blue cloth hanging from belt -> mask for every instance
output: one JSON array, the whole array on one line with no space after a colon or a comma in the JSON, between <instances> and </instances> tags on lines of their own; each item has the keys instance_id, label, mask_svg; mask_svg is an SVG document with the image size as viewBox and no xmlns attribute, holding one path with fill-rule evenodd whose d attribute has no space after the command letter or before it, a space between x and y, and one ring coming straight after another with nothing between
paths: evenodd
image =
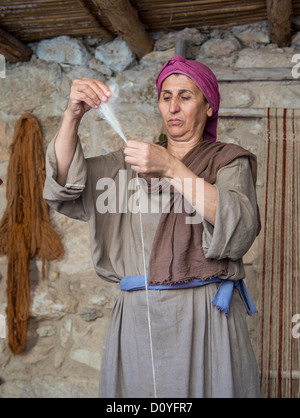
<instances>
[{"instance_id":1,"label":"blue cloth hanging from belt","mask_svg":"<svg viewBox=\"0 0 300 418\"><path fill-rule=\"evenodd\" d=\"M240 296L246 308L248 315L251 315L257 312L243 279L235 281L231 280L223 279L217 277L203 281L199 279L194 279L184 283L177 283L170 285L148 285L148 290L171 290L192 288L207 285L213 283L218 283L220 284L214 297L211 303L215 306L227 316L229 316L230 303L234 287L238 290ZM145 290L145 276L124 276L120 282L120 289L124 291Z\"/></svg>"}]
</instances>

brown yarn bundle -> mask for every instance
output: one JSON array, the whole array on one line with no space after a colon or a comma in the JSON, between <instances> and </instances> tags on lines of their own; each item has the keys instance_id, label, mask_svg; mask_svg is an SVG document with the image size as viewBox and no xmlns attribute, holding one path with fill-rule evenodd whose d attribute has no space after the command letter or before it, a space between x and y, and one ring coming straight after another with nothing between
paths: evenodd
<instances>
[{"instance_id":1,"label":"brown yarn bundle","mask_svg":"<svg viewBox=\"0 0 300 418\"><path fill-rule=\"evenodd\" d=\"M50 224L47 205L42 196L45 178L45 160L42 145L42 134L37 119L32 115L27 113L22 115L16 125L15 129L7 175L7 206L0 224L0 254L6 254L8 259L7 278L7 306L6 310L8 330L8 346L14 355L20 354L24 349L26 341L27 321L29 316L30 300L29 275L30 259L36 255L42 259L42 276L45 277L45 260L59 259L64 255L64 249L59 237Z\"/></svg>"}]
</instances>

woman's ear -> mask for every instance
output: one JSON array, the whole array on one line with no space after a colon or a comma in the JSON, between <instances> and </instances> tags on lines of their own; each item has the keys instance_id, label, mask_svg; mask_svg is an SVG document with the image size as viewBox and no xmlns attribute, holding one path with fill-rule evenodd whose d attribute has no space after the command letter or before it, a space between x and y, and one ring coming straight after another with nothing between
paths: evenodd
<instances>
[{"instance_id":1,"label":"woman's ear","mask_svg":"<svg viewBox=\"0 0 300 418\"><path fill-rule=\"evenodd\" d=\"M210 105L208 103L207 116L210 117L211 117L213 113L213 111Z\"/></svg>"}]
</instances>

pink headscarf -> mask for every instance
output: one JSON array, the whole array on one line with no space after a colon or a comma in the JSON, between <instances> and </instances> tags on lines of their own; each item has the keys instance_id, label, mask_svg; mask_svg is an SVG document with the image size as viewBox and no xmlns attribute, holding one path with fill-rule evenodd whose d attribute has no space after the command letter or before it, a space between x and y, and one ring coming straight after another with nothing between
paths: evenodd
<instances>
[{"instance_id":1,"label":"pink headscarf","mask_svg":"<svg viewBox=\"0 0 300 418\"><path fill-rule=\"evenodd\" d=\"M159 100L160 96L162 84L165 79L172 74L176 73L185 75L192 79L204 95L213 110L212 116L207 119L206 125L203 134L203 138L212 141L210 142L215 142L217 137L217 131L218 113L220 102L220 97L217 79L211 70L203 64L199 62L185 59L181 56L174 56L165 63L158 75L156 80L156 84Z\"/></svg>"}]
</instances>

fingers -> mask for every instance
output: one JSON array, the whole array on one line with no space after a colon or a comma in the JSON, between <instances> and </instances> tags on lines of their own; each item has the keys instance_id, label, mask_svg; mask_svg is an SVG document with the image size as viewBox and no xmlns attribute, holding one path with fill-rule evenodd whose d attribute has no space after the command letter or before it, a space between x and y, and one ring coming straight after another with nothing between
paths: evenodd
<instances>
[{"instance_id":1,"label":"fingers","mask_svg":"<svg viewBox=\"0 0 300 418\"><path fill-rule=\"evenodd\" d=\"M103 100L103 102L107 101L111 94L110 90L105 84L98 80L94 79L83 78L78 80L74 80L71 90L70 99L73 103L84 102L93 108L97 108L100 104Z\"/></svg>"},{"instance_id":2,"label":"fingers","mask_svg":"<svg viewBox=\"0 0 300 418\"><path fill-rule=\"evenodd\" d=\"M126 147L124 151L125 157L126 162L131 165L132 170L141 173L149 173L156 172L157 168L157 155L153 154L154 143L152 144L145 142L129 140Z\"/></svg>"},{"instance_id":3,"label":"fingers","mask_svg":"<svg viewBox=\"0 0 300 418\"><path fill-rule=\"evenodd\" d=\"M150 159L151 145L150 143L146 143L138 141L130 140L126 143L126 147L124 151L124 154L128 157L144 160Z\"/></svg>"},{"instance_id":4,"label":"fingers","mask_svg":"<svg viewBox=\"0 0 300 418\"><path fill-rule=\"evenodd\" d=\"M143 146L144 144L137 141L129 140L124 151L125 157L125 162L126 162L131 165L134 171L138 171L138 167L140 168L144 166L147 162L147 159L144 152L143 151Z\"/></svg>"},{"instance_id":5,"label":"fingers","mask_svg":"<svg viewBox=\"0 0 300 418\"><path fill-rule=\"evenodd\" d=\"M125 157L126 162L131 165L132 170L142 174L150 174L156 176L161 176L163 177L169 175L170 169L174 163L173 158L166 149L156 144L138 141L129 140L126 147L124 151Z\"/></svg>"},{"instance_id":6,"label":"fingers","mask_svg":"<svg viewBox=\"0 0 300 418\"><path fill-rule=\"evenodd\" d=\"M152 146L155 146L155 144L152 144L148 142L145 142L133 140L128 140L127 142L126 149L131 150L135 150L148 152L150 151Z\"/></svg>"}]
</instances>

